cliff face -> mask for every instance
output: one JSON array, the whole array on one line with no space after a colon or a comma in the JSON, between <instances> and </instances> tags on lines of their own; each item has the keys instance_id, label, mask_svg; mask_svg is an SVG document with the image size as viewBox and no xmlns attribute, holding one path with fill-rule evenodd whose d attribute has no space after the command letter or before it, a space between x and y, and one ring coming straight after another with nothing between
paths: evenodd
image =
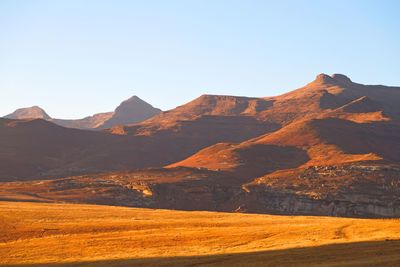
<instances>
[{"instance_id":1,"label":"cliff face","mask_svg":"<svg viewBox=\"0 0 400 267\"><path fill-rule=\"evenodd\" d=\"M245 192L243 209L252 212L262 211L283 214L303 214L350 217L400 217L400 165L375 164L370 162L359 162L342 165L314 166L300 169L281 171L259 178L250 183L243 185Z\"/></svg>"},{"instance_id":2,"label":"cliff face","mask_svg":"<svg viewBox=\"0 0 400 267\"><path fill-rule=\"evenodd\" d=\"M250 208L245 212L291 215L304 215L327 216L342 217L365 218L395 218L400 217L399 200L392 199L388 201L375 199L366 200L364 195L352 195L349 199L348 195L337 198L323 199L315 199L306 195L292 194L279 191L270 191L268 192L257 192L250 196L250 203L246 202L248 206L252 207L252 202L256 202L257 208Z\"/></svg>"},{"instance_id":3,"label":"cliff face","mask_svg":"<svg viewBox=\"0 0 400 267\"><path fill-rule=\"evenodd\" d=\"M72 201L82 203L116 205L151 208L160 208L186 210L205 210L231 212L243 212L294 215L313 215L370 218L389 217L400 217L400 165L358 162L344 165L314 166L277 172L257 179L248 183L251 179L235 176L227 172L182 167L165 169L149 169L124 172L79 176L55 180L24 182L8 182L0 185L0 195L3 200L14 200L28 197L25 192L29 191L29 197L35 196L34 201Z\"/></svg>"}]
</instances>

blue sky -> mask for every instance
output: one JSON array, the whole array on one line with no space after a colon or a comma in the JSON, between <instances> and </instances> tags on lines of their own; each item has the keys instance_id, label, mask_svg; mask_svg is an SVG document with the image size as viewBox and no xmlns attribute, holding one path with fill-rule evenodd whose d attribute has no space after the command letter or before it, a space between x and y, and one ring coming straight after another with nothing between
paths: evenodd
<instances>
[{"instance_id":1,"label":"blue sky","mask_svg":"<svg viewBox=\"0 0 400 267\"><path fill-rule=\"evenodd\" d=\"M113 1L68 0L62 1L0 0L0 116L5 115L20 107L39 105L55 118L79 118L99 112L111 111L123 100L135 94L156 107L166 110L185 103L205 93L253 96L268 96L277 95L299 87L311 81L319 73L344 73L354 81L367 84L382 84L400 86L400 1L321 1L247 1L197 0L175 1L171 0Z\"/></svg>"}]
</instances>

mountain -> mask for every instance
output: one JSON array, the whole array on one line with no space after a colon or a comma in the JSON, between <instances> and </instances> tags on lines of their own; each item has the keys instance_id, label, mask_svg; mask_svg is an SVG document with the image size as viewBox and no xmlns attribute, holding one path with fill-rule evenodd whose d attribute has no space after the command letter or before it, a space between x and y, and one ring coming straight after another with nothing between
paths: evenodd
<instances>
[{"instance_id":1,"label":"mountain","mask_svg":"<svg viewBox=\"0 0 400 267\"><path fill-rule=\"evenodd\" d=\"M9 182L0 184L0 198L17 199L28 191L41 201L70 201L142 207L193 210L204 210L359 217L400 217L400 105L400 88L377 85L364 85L352 82L348 77L338 74L330 76L321 73L310 83L298 89L279 96L260 98L204 95L186 104L154 116L140 123L116 126L98 131L86 131L63 128L42 120L3 120L0 129L0 160L2 164L0 177L3 181L44 178L51 180L43 181ZM70 176L61 180L55 178Z\"/></svg>"},{"instance_id":2,"label":"mountain","mask_svg":"<svg viewBox=\"0 0 400 267\"><path fill-rule=\"evenodd\" d=\"M136 96L134 96L124 101L116 108L114 112L99 113L92 116L89 116L82 119L69 120L52 118L42 109L36 106L28 108L21 108L3 118L16 119L42 119L47 120L64 127L82 129L101 129L110 128L117 125L138 123L144 121L161 112L161 110L153 107L149 104Z\"/></svg>"},{"instance_id":3,"label":"mountain","mask_svg":"<svg viewBox=\"0 0 400 267\"><path fill-rule=\"evenodd\" d=\"M182 124L192 125L205 124L205 120L208 118L234 118L243 118L250 119L255 121L257 113L272 106L272 102L259 98L216 95L203 95L198 98L186 104L171 110L163 112L139 124L124 127L124 134L145 135L150 135L165 131L180 131L176 128L182 128ZM232 122L239 128L241 127L239 123ZM110 131L118 132L121 129L111 130ZM261 120L259 123L263 123Z\"/></svg>"},{"instance_id":4,"label":"mountain","mask_svg":"<svg viewBox=\"0 0 400 267\"><path fill-rule=\"evenodd\" d=\"M101 129L110 128L117 125L132 124L139 123L148 119L160 113L161 110L153 107L149 104L138 97L134 96L122 102L115 110L111 117L107 120L106 120L101 124L94 128Z\"/></svg>"},{"instance_id":5,"label":"mountain","mask_svg":"<svg viewBox=\"0 0 400 267\"><path fill-rule=\"evenodd\" d=\"M212 95L204 95L186 104L171 110L163 112L141 123L133 125L111 129L110 132L135 135L151 135L167 131L177 131L176 128L181 128L181 124L185 122L197 124L199 119L207 116L212 117L216 116L242 118L251 118L259 122L274 125L275 130L298 120L315 118L328 111L332 111L363 97L372 101L381 108L381 112L392 118L400 119L400 107L396 102L400 97L400 88L377 85L364 85L352 82L347 76L340 74L329 76L325 74L319 74L312 82L300 88L282 95L272 97L258 98Z\"/></svg>"},{"instance_id":6,"label":"mountain","mask_svg":"<svg viewBox=\"0 0 400 267\"><path fill-rule=\"evenodd\" d=\"M48 120L52 119L50 117L44 110L37 106L33 106L31 107L25 108L21 108L16 110L12 113L5 116L4 117L4 118L13 119L26 119L33 118L38 119L36 118Z\"/></svg>"}]
</instances>

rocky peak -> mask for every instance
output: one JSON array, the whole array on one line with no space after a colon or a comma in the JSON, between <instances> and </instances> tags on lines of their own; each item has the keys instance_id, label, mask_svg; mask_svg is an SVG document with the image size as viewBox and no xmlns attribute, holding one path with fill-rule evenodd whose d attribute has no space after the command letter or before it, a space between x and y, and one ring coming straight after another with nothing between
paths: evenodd
<instances>
[{"instance_id":1,"label":"rocky peak","mask_svg":"<svg viewBox=\"0 0 400 267\"><path fill-rule=\"evenodd\" d=\"M346 75L340 74L334 74L333 73L332 78L335 80L343 82L352 82L350 78L349 79Z\"/></svg>"},{"instance_id":2,"label":"rocky peak","mask_svg":"<svg viewBox=\"0 0 400 267\"><path fill-rule=\"evenodd\" d=\"M314 82L321 83L332 83L333 81L332 77L329 76L329 75L322 73L318 75L317 76Z\"/></svg>"},{"instance_id":3,"label":"rocky peak","mask_svg":"<svg viewBox=\"0 0 400 267\"><path fill-rule=\"evenodd\" d=\"M52 118L43 110L43 109L38 106L31 106L33 107L21 108L16 110L12 113L5 116L4 117L4 118L13 119L43 119L48 120Z\"/></svg>"},{"instance_id":4,"label":"rocky peak","mask_svg":"<svg viewBox=\"0 0 400 267\"><path fill-rule=\"evenodd\" d=\"M327 83L334 84L339 82L342 83L350 83L352 82L351 79L346 76L342 74L334 74L331 76L322 73L322 74L317 75L316 80L315 78L314 83Z\"/></svg>"},{"instance_id":5,"label":"rocky peak","mask_svg":"<svg viewBox=\"0 0 400 267\"><path fill-rule=\"evenodd\" d=\"M115 115L122 112L131 112L139 111L141 112L145 110L158 110L158 114L160 112L159 109L154 108L153 106L136 96L133 96L128 99L122 102L115 110Z\"/></svg>"},{"instance_id":6,"label":"rocky peak","mask_svg":"<svg viewBox=\"0 0 400 267\"><path fill-rule=\"evenodd\" d=\"M151 105L136 96L132 96L132 97L122 102L115 110L113 115L110 119L106 121L101 126L97 127L102 129L106 128L110 128L114 126L128 124L132 124L141 122L150 118L160 113L162 110L155 108Z\"/></svg>"},{"instance_id":7,"label":"rocky peak","mask_svg":"<svg viewBox=\"0 0 400 267\"><path fill-rule=\"evenodd\" d=\"M123 101L120 105L122 105L126 103L144 103L148 104L137 96L135 95Z\"/></svg>"}]
</instances>

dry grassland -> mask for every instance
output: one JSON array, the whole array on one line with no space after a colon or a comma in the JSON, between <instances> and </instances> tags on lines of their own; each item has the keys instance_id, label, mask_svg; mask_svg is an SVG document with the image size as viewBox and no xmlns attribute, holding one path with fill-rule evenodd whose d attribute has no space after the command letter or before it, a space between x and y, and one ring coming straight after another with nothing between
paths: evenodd
<instances>
[{"instance_id":1,"label":"dry grassland","mask_svg":"<svg viewBox=\"0 0 400 267\"><path fill-rule=\"evenodd\" d=\"M212 212L196 212L161 210L89 205L42 203L0 202L0 264L6 265L17 264L48 264L58 263L95 266L156 265L160 264L183 265L287 265L291 266L330 265L396 265L400 264L400 235L400 221L395 219L376 220L322 217L261 215L257 214L236 214Z\"/></svg>"}]
</instances>

